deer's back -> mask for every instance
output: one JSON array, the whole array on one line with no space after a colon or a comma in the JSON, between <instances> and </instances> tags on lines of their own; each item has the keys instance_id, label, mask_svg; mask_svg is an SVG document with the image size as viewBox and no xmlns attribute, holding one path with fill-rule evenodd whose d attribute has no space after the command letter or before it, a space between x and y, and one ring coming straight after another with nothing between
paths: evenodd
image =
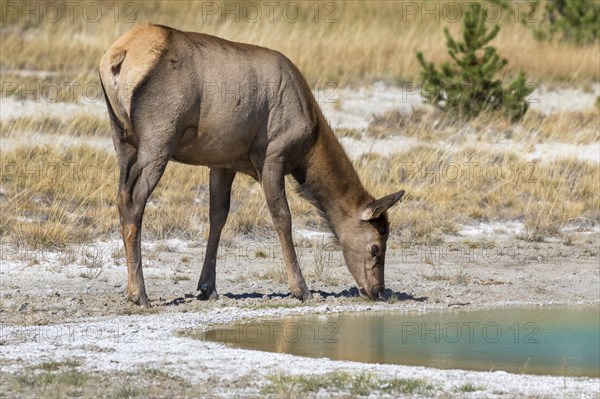
<instances>
[{"instance_id":1,"label":"deer's back","mask_svg":"<svg viewBox=\"0 0 600 399\"><path fill-rule=\"evenodd\" d=\"M283 153L288 159L307 151L314 134L317 116L316 103L304 79L298 70L286 57L275 51L252 45L232 42L205 34L180 31L162 26L144 25L132 29L116 41L101 59L100 74L106 94L120 121L132 130L129 134L144 135L131 126L131 121L136 119L136 115L153 111L154 125L161 125L161 119L155 116L156 112L163 112L162 118L172 120L180 131L179 143L174 158L182 162L215 166L245 166L258 162L270 153ZM164 131L171 125L165 122Z\"/></svg>"}]
</instances>

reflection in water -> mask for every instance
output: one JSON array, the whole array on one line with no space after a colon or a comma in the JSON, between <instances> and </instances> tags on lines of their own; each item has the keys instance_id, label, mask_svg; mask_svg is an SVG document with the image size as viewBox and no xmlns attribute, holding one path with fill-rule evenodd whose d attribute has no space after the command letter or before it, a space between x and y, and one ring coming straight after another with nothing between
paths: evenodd
<instances>
[{"instance_id":1,"label":"reflection in water","mask_svg":"<svg viewBox=\"0 0 600 399\"><path fill-rule=\"evenodd\" d=\"M419 313L382 312L308 316L291 316L281 319L239 324L227 328L208 331L203 334L205 340L223 342L242 348L340 360L435 367L444 369L457 368L487 371L501 370L518 373L600 377L600 306L570 306Z\"/></svg>"}]
</instances>

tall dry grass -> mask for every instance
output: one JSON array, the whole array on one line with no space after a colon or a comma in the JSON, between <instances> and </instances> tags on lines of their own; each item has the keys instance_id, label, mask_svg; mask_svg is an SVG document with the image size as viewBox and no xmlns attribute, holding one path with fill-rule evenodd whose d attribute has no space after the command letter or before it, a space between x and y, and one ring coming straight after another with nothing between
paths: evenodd
<instances>
[{"instance_id":1,"label":"tall dry grass","mask_svg":"<svg viewBox=\"0 0 600 399\"><path fill-rule=\"evenodd\" d=\"M410 113L393 110L383 114L375 115L366 132L367 137L378 138L385 138L397 135L417 138L422 141L431 142L463 142L467 137L485 142L495 142L505 139L509 139L515 142L532 145L551 141L578 144L588 144L600 142L600 112L595 109L589 109L578 111L567 111L555 112L547 115L534 110L529 110L522 120L515 122L504 116L484 113L468 121L456 120L441 111L434 108L416 108ZM354 136L358 138L362 137L362 131L354 132ZM353 136L346 132L342 132L343 136Z\"/></svg>"},{"instance_id":2,"label":"tall dry grass","mask_svg":"<svg viewBox=\"0 0 600 399\"><path fill-rule=\"evenodd\" d=\"M384 157L372 154L364 156L357 162L357 168L366 187L376 196L383 196L393 187L402 187L407 193L405 202L400 209L391 213L391 227L410 240L435 239L445 234L455 234L462 224L492 221L520 220L524 222L527 237L557 235L564 226L577 223L592 225L600 222L600 165L572 160L562 160L547 164L527 161L509 153L494 153L474 148L466 148L458 152L445 151L433 146L422 145L389 157Z\"/></svg>"},{"instance_id":3,"label":"tall dry grass","mask_svg":"<svg viewBox=\"0 0 600 399\"><path fill-rule=\"evenodd\" d=\"M137 23L148 22L168 25L184 30L199 31L238 41L247 42L279 50L295 62L311 83L333 81L342 85L380 80L395 82L416 80L420 68L415 57L416 50L422 50L432 62L439 62L448 58L442 28L448 26L455 34L461 25L445 8L445 2L410 1L359 1L277 2L278 6L272 12L263 4L258 19L245 2L234 1L212 2L163 0L123 3L103 2L77 2L79 11L70 21L66 13L53 24L43 17L38 20L24 12L37 6L40 14L47 8L44 2L32 1L17 2L19 10L3 17L3 27L0 32L3 50L0 56L0 66L6 70L25 70L52 71L59 75L53 79L80 82L82 87L85 83L96 81L98 61L104 50L121 34ZM493 43L510 62L504 72L508 77L522 70L526 71L530 80L537 82L557 81L580 82L597 81L600 77L600 51L597 45L578 47L564 43L537 42L528 27L517 23L507 14L499 20L503 28ZM289 4L298 4L304 17L296 19ZM94 4L87 19L82 11L88 3ZM94 22L96 4L101 6L100 19ZM437 3L439 15L426 14L426 10L435 8ZM217 13L213 14L207 7L217 7ZM411 5L418 7L414 13L408 11ZM5 79L20 80L18 76L9 76ZM221 14L225 10L234 10L233 14ZM67 7L64 2L57 2L63 9ZM457 4L469 3L461 0Z\"/></svg>"},{"instance_id":4,"label":"tall dry grass","mask_svg":"<svg viewBox=\"0 0 600 399\"><path fill-rule=\"evenodd\" d=\"M456 233L460 224L484 221L522 220L525 224L527 237L531 239L558 234L565 225L600 223L600 169L598 165L570 160L557 161L551 164L529 163L510 154L498 154L470 148L457 152L448 152L431 146L424 145L386 157L370 154L357 159L355 166L367 189L378 197L400 188L407 190L406 201L390 213L392 228L397 239L434 240L445 234ZM51 147L34 147L2 153L2 200L0 204L2 219L0 230L4 239L32 247L60 247L69 243L118 236L118 215L114 204L117 176L115 155L87 146L79 146L64 150ZM202 239L208 226L208 174L206 168L171 163L149 202L144 221L144 238L169 238ZM233 185L232 210L224 232L225 239L245 234L275 237L260 186L249 178L239 175ZM295 225L325 228L325 224L311 205L294 193L294 182L288 181L288 195Z\"/></svg>"},{"instance_id":5,"label":"tall dry grass","mask_svg":"<svg viewBox=\"0 0 600 399\"><path fill-rule=\"evenodd\" d=\"M87 113L82 112L66 117L60 115L52 116L44 114L40 115L31 115L5 120L0 120L0 137L8 138L13 137L20 136L25 133L59 134L77 136L97 136L110 137L111 132L108 117L101 117Z\"/></svg>"}]
</instances>

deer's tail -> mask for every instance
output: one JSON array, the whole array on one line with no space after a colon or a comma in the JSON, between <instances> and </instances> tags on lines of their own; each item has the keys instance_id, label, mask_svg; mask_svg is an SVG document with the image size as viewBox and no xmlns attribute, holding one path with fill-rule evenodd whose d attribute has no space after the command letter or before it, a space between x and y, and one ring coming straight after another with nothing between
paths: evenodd
<instances>
[{"instance_id":1,"label":"deer's tail","mask_svg":"<svg viewBox=\"0 0 600 399\"><path fill-rule=\"evenodd\" d=\"M148 24L144 24L134 28L124 34L105 52L100 61L99 70L100 80L111 119L114 123L121 126L121 130L132 132L131 117L133 93L151 73L166 49L169 34L166 28Z\"/></svg>"}]
</instances>

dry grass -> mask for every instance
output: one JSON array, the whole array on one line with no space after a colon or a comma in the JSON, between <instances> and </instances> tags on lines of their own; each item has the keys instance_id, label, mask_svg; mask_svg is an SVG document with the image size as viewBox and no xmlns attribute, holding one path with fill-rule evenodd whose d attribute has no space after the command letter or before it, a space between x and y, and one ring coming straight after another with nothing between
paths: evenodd
<instances>
[{"instance_id":1,"label":"dry grass","mask_svg":"<svg viewBox=\"0 0 600 399\"><path fill-rule=\"evenodd\" d=\"M430 395L435 388L432 384L425 380L396 378L392 379L381 379L369 373L350 374L345 372L333 372L328 374L318 375L285 375L280 373L267 376L268 383L262 389L261 393L270 397L277 397L297 398L314 397L317 393L324 392L333 396L338 396L339 392L347 392L343 397L381 396L388 395L394 396L411 395Z\"/></svg>"},{"instance_id":2,"label":"dry grass","mask_svg":"<svg viewBox=\"0 0 600 399\"><path fill-rule=\"evenodd\" d=\"M67 151L48 146L23 148L2 153L2 185L7 200L0 203L0 212L10 220L4 234L19 244L31 247L60 247L70 243L86 242L93 237L116 236L118 219L114 203L117 176L115 155L86 146L72 147ZM150 209L146 231L152 236L158 236L168 229L167 225L179 214L189 216L189 206L193 206L193 201L186 201L188 208L173 210L160 226L153 226L153 214ZM184 220L183 216L174 220ZM168 176L165 182L169 182Z\"/></svg>"},{"instance_id":3,"label":"dry grass","mask_svg":"<svg viewBox=\"0 0 600 399\"><path fill-rule=\"evenodd\" d=\"M263 6L261 18L254 22L244 17L244 2L213 2L219 9L241 7L238 22L235 15L210 15L206 10L206 2L178 1L162 1L119 3L121 13L115 16L114 3L93 2L102 6L101 19L91 22L77 13L73 21L69 21L65 10L64 17L54 23L24 15L8 15L0 33L3 49L0 59L0 66L8 72L3 74L2 82L18 83L8 91L21 92L19 85L23 81L52 82L62 85L66 82L78 82L75 93L80 93L87 83L97 85L97 64L104 50L121 34L135 25L125 21L131 11L137 11L130 20L137 22L149 21L172 26L185 30L201 31L236 41L249 42L281 51L296 63L311 83L333 81L340 83L364 83L375 80L394 82L415 80L420 69L414 53L421 49L430 60L437 63L447 59L443 30L446 25L456 34L461 24L429 15L424 23L421 16L427 2L414 2L418 7L416 15L409 15L401 2L375 1L364 2L350 1L300 3L304 18L294 22L287 21L283 12L286 3L279 4L270 21L268 8ZM539 43L529 29L506 17L501 23L503 29L493 43L510 62L504 73L506 77L514 76L519 70L525 70L532 82L563 81L585 83L600 79L600 59L598 46L577 47L562 43ZM54 72L55 76L39 78L9 72L23 69ZM18 3L20 10L45 7L43 2L26 1ZM77 2L80 11L90 2Z\"/></svg>"},{"instance_id":4,"label":"dry grass","mask_svg":"<svg viewBox=\"0 0 600 399\"><path fill-rule=\"evenodd\" d=\"M54 103L63 102L74 103L78 101L92 103L104 100L97 76L97 66L94 70L78 69L74 72L64 73L59 73L53 70L47 71L41 68L32 68L32 71L28 70L12 69L3 62L1 66L7 68L2 74L2 96L12 96L19 101L28 100L36 102L47 102Z\"/></svg>"},{"instance_id":5,"label":"dry grass","mask_svg":"<svg viewBox=\"0 0 600 399\"><path fill-rule=\"evenodd\" d=\"M347 137L355 139L361 139L363 135L360 129L355 129L339 128L335 130L335 133L337 137Z\"/></svg>"},{"instance_id":6,"label":"dry grass","mask_svg":"<svg viewBox=\"0 0 600 399\"><path fill-rule=\"evenodd\" d=\"M463 269L461 267L461 269L457 271L455 275L450 279L451 284L458 285L465 285L463 286L469 285L472 279L472 276L467 272Z\"/></svg>"},{"instance_id":7,"label":"dry grass","mask_svg":"<svg viewBox=\"0 0 600 399\"><path fill-rule=\"evenodd\" d=\"M0 137L13 137L25 133L59 134L77 136L101 136L110 137L110 130L109 119L105 116L101 117L86 113L80 113L64 118L60 116L48 116L48 115L20 117L4 121L0 121Z\"/></svg>"},{"instance_id":8,"label":"dry grass","mask_svg":"<svg viewBox=\"0 0 600 399\"><path fill-rule=\"evenodd\" d=\"M529 111L521 124L515 128L513 137L518 140L524 140L528 138L532 138L538 142L553 141L560 141L581 144L595 143L600 141L600 109L591 109L586 111L576 112L565 111L546 115L536 112Z\"/></svg>"},{"instance_id":9,"label":"dry grass","mask_svg":"<svg viewBox=\"0 0 600 399\"><path fill-rule=\"evenodd\" d=\"M285 266L282 262L277 262L270 265L267 270L265 274L261 276L261 278L267 280L282 284L288 282L287 273Z\"/></svg>"},{"instance_id":10,"label":"dry grass","mask_svg":"<svg viewBox=\"0 0 600 399\"><path fill-rule=\"evenodd\" d=\"M561 227L577 221L586 220L592 223L600 222L600 199L599 195L600 169L598 165L572 160L562 160L549 164L526 162L513 155L505 153L493 153L471 148L456 152L447 152L434 147L422 145L389 157L373 155L363 156L357 163L359 173L366 187L376 196L381 196L397 187L405 188L407 195L400 211L391 212L391 227L405 233L407 239L436 239L442 235L456 233L459 224L482 221L523 220L527 226L545 235L555 235Z\"/></svg>"},{"instance_id":11,"label":"dry grass","mask_svg":"<svg viewBox=\"0 0 600 399\"><path fill-rule=\"evenodd\" d=\"M407 193L403 204L390 213L392 229L404 239L438 241L442 235L456 233L460 224L483 221L522 220L526 227L526 238L534 240L549 235L559 235L562 226L578 223L591 224L600 222L600 169L598 165L570 160L563 160L547 164L525 162L513 155L493 153L470 148L457 152L448 152L429 146L424 145L387 157L370 154L362 157L354 163L367 189L378 197L402 187ZM2 237L29 247L57 247L98 238L118 237L118 217L114 204L117 176L115 155L91 147L79 146L64 150L48 147L34 147L2 152L2 181L3 199L0 203ZM159 185L151 197L144 221L144 239L173 238L200 239L208 223L207 168L170 163ZM232 211L224 231L224 239L245 234L274 238L271 221L260 186L247 177L239 175L233 185ZM324 228L324 223L310 204L294 193L293 183L288 181L288 195L295 225ZM315 270L316 275L325 271Z\"/></svg>"},{"instance_id":12,"label":"dry grass","mask_svg":"<svg viewBox=\"0 0 600 399\"><path fill-rule=\"evenodd\" d=\"M371 138L384 138L396 135L414 137L424 141L435 141L444 140L450 142L461 142L468 136L483 141L495 141L505 139L511 139L519 142L533 144L551 141L564 142L579 144L588 144L600 141L600 110L592 109L581 111L563 111L546 115L534 110L529 110L522 121L512 122L506 118L495 115L483 114L470 121L459 121L452 118L442 112L431 107L414 108L410 114L395 110L379 115L375 115L366 133Z\"/></svg>"},{"instance_id":13,"label":"dry grass","mask_svg":"<svg viewBox=\"0 0 600 399\"><path fill-rule=\"evenodd\" d=\"M93 238L118 238L118 218L114 200L118 175L115 155L87 146L71 147L67 150L50 146L21 148L2 153L2 186L4 200L0 202L0 211L3 215L0 230L3 236L18 244L30 247L62 247L70 243L86 242ZM152 239L178 238L189 239L199 239L203 237L202 228L208 228L208 168L169 163L162 179L149 201L144 218L144 237ZM274 237L270 216L259 184L246 176L241 175L236 178L232 199L232 212L223 234L225 239L240 235L265 236ZM303 223L317 215L311 206L291 193L295 216L300 214L299 221ZM289 191L293 191L292 185L288 183Z\"/></svg>"},{"instance_id":14,"label":"dry grass","mask_svg":"<svg viewBox=\"0 0 600 399\"><path fill-rule=\"evenodd\" d=\"M99 397L115 399L159 397L183 397L214 396L214 392L220 381L214 379L200 386L190 384L182 378L170 375L164 371L153 369L144 369L133 372L116 371L106 372L83 372L76 369L80 362L74 360L46 362L35 368L27 368L14 374L4 372L0 377L0 383L3 388L3 397L26 397L31 398L54 397L58 398L67 397Z\"/></svg>"}]
</instances>

